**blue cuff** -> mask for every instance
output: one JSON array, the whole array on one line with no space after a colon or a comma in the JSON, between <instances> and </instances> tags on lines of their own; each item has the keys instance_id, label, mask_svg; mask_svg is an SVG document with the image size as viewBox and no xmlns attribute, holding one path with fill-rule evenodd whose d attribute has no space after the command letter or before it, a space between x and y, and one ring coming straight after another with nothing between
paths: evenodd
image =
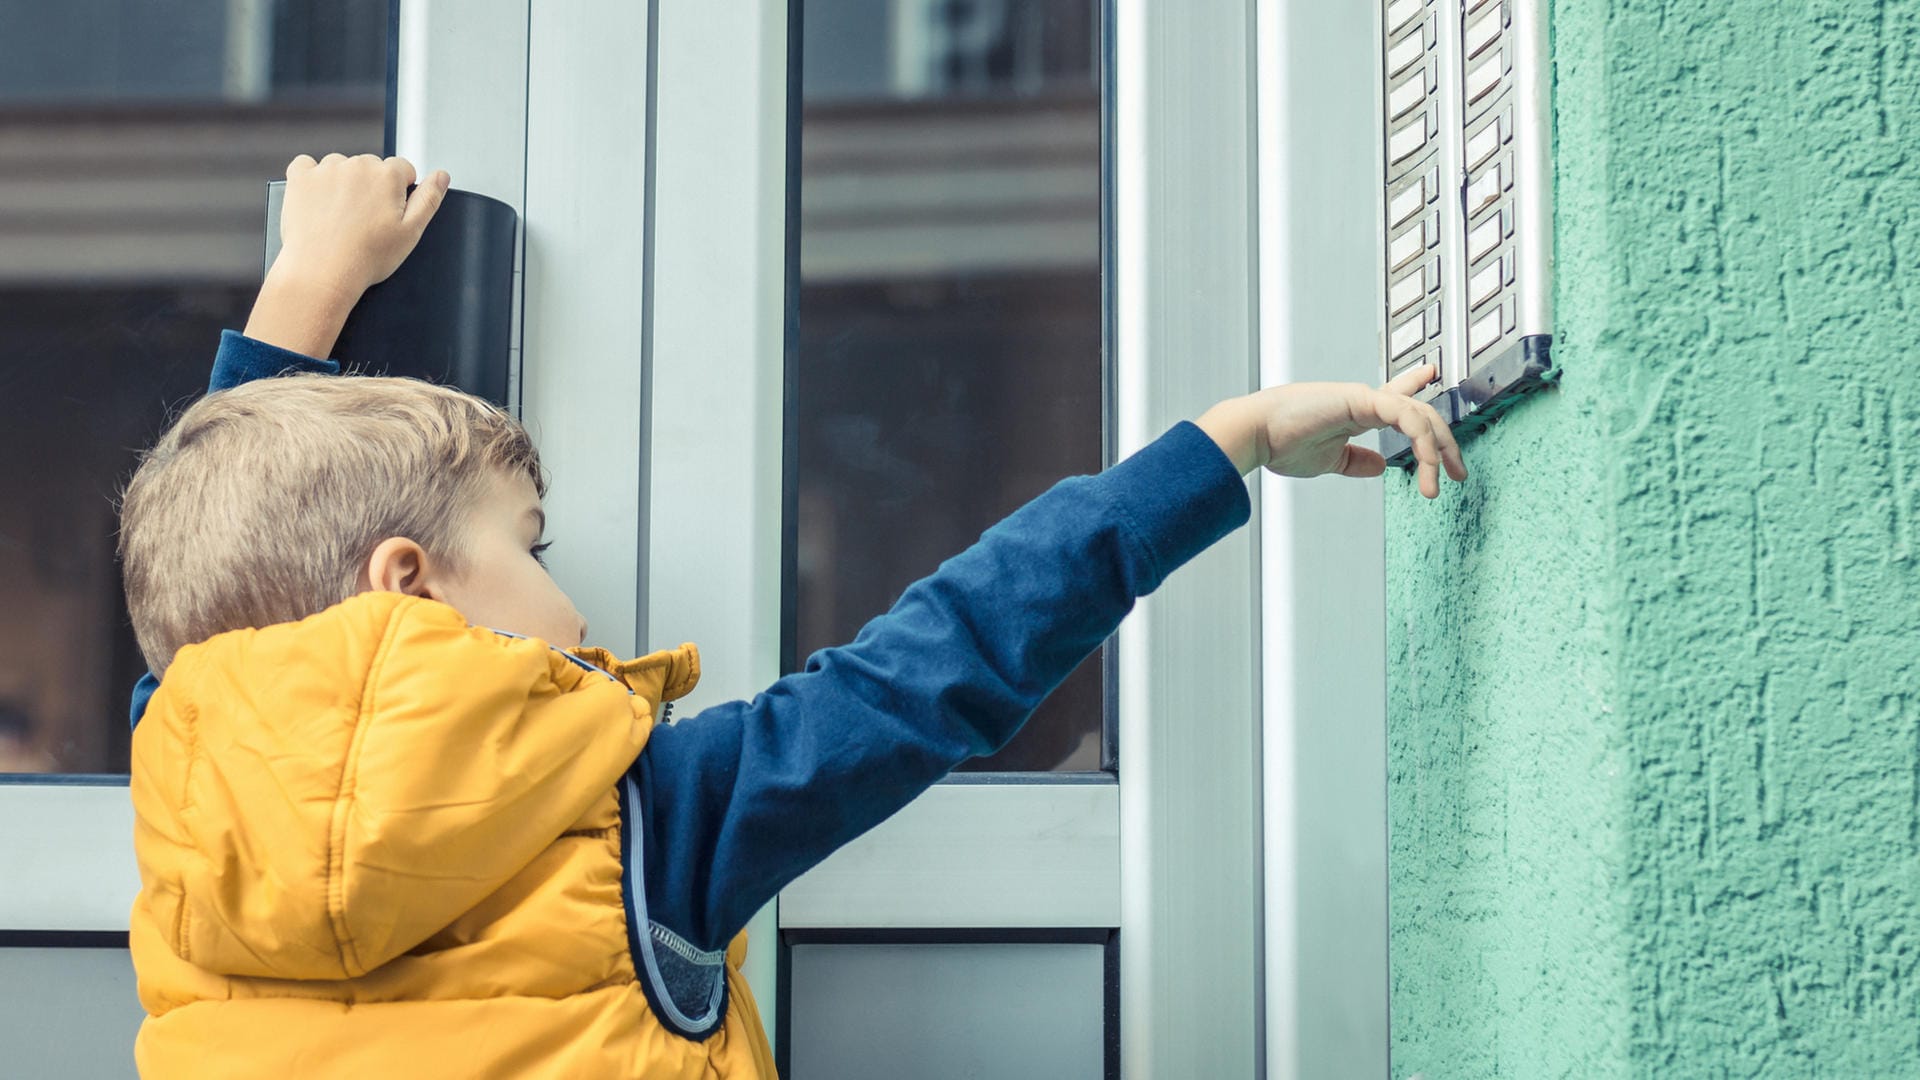
<instances>
[{"instance_id":1,"label":"blue cuff","mask_svg":"<svg viewBox=\"0 0 1920 1080\"><path fill-rule=\"evenodd\" d=\"M210 392L224 390L258 379L274 377L289 371L329 374L338 374L342 368L334 360L311 357L250 338L231 330L223 330L209 385Z\"/></svg>"},{"instance_id":2,"label":"blue cuff","mask_svg":"<svg viewBox=\"0 0 1920 1080\"><path fill-rule=\"evenodd\" d=\"M1147 446L1092 479L1112 505L1122 514L1149 557L1152 587L1156 587L1171 572L1249 520L1252 504L1243 478L1221 448L1191 421L1183 421Z\"/></svg>"},{"instance_id":3,"label":"blue cuff","mask_svg":"<svg viewBox=\"0 0 1920 1080\"><path fill-rule=\"evenodd\" d=\"M130 728L138 725L152 697L159 687L159 681L152 672L146 672L138 681L132 693L130 709Z\"/></svg>"}]
</instances>

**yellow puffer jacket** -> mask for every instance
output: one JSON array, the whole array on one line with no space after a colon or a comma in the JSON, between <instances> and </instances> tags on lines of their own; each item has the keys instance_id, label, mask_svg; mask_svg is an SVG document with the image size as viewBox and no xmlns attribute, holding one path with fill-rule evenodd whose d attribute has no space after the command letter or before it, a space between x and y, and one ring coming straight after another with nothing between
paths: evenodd
<instances>
[{"instance_id":1,"label":"yellow puffer jacket","mask_svg":"<svg viewBox=\"0 0 1920 1080\"><path fill-rule=\"evenodd\" d=\"M754 1077L775 1075L765 1035L740 967L744 934L727 950L724 1021L701 1042L664 1029L636 976L623 857L622 777L646 745L659 704L688 692L699 675L691 645L617 665L605 653L582 651L615 677L539 643L473 628L445 604L388 593L367 593L298 623L227 633L180 651L133 737L131 788L142 889L131 917L131 946L146 1018L137 1042L137 1064L146 1077Z\"/></svg>"}]
</instances>

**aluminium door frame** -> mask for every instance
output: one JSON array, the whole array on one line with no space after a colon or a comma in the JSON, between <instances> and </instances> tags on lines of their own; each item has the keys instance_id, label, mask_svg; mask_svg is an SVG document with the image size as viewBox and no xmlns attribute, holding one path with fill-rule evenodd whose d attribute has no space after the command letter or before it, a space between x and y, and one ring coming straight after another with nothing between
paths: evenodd
<instances>
[{"instance_id":1,"label":"aluminium door frame","mask_svg":"<svg viewBox=\"0 0 1920 1080\"><path fill-rule=\"evenodd\" d=\"M1266 1078L1387 1075L1388 1028L1384 485L1407 483L1396 474L1381 480L1326 479L1269 483L1262 509L1265 913ZM1382 277L1377 271L1377 203L1382 162L1375 134L1379 92L1373 62L1381 3L1323 4L1292 0L1261 5L1255 38L1258 60L1261 382L1377 381Z\"/></svg>"},{"instance_id":2,"label":"aluminium door frame","mask_svg":"<svg viewBox=\"0 0 1920 1080\"><path fill-rule=\"evenodd\" d=\"M1196 559L1138 607L1120 631L1118 648L1122 862L1121 1027L1123 1071L1134 1076L1253 1076L1265 1056L1261 980L1261 747L1259 682L1259 484L1254 485L1254 522ZM1115 408L1121 456L1140 446L1176 421L1195 417L1218 400L1255 389L1258 373L1257 239L1253 40L1256 0L1190 5L1114 0L1113 269Z\"/></svg>"},{"instance_id":3,"label":"aluminium door frame","mask_svg":"<svg viewBox=\"0 0 1920 1080\"><path fill-rule=\"evenodd\" d=\"M943 784L791 885L779 901L779 925L786 932L1060 928L1119 929L1121 1066L1127 1073L1243 1075L1253 1070L1260 1033L1258 559L1251 529L1230 538L1176 575L1127 622L1119 636L1118 780L962 779ZM1257 373L1251 2L1171 15L1125 1L1107 11L1117 63L1109 66L1112 275L1118 316L1111 332L1118 452L1127 453L1220 398L1252 390ZM735 575L748 582L749 627L777 628L778 549L768 550L763 502L669 496L657 477L651 507L663 524L691 513L717 531L762 537ZM675 415L683 439L726 428L730 418L698 403L696 367L671 406L665 382L696 362L662 346L672 318L704 322L701 297L688 292L686 303L655 304L653 372L656 416ZM696 99L749 78L742 65L772 63L769 49L714 53L659 84L656 158L664 178L686 148L673 138L674 96ZM687 128L706 140L749 140L744 156L765 165L775 125L736 113L731 120ZM654 191L657 219L706 220L727 206L661 180ZM762 409L783 372L763 341L757 365L733 370ZM764 284L775 251L734 246L739 275ZM655 265L663 290L679 270L663 225ZM657 568L669 569L673 529L661 528L649 540ZM658 49L664 58L676 46L664 24ZM772 107L777 91L762 82L763 106ZM1035 887L1040 865L1059 871ZM656 600L655 627L667 630Z\"/></svg>"}]
</instances>

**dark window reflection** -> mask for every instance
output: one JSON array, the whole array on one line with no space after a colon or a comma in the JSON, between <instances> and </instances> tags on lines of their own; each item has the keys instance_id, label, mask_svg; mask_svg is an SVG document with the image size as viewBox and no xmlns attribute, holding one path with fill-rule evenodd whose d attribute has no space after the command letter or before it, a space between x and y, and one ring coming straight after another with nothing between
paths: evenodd
<instances>
[{"instance_id":1,"label":"dark window reflection","mask_svg":"<svg viewBox=\"0 0 1920 1080\"><path fill-rule=\"evenodd\" d=\"M910 583L971 543L985 528L1065 475L1097 471L1102 463L1102 289L1100 277L1100 111L1094 62L1098 30L1092 0L809 0L804 7L799 346L795 394L797 519L796 663L815 648L846 642ZM1103 684L1097 655L1079 669L1003 753L966 766L983 770L1088 770L1101 768Z\"/></svg>"},{"instance_id":2,"label":"dark window reflection","mask_svg":"<svg viewBox=\"0 0 1920 1080\"><path fill-rule=\"evenodd\" d=\"M376 152L383 148L386 23L385 0L293 0L240 4L185 0L69 0L56 4L0 3L0 306L0 521L0 772L123 772L128 755L127 693L143 668L127 621L114 557L115 494L172 409L202 390L220 328L241 326L260 278L265 185L297 153Z\"/></svg>"},{"instance_id":3,"label":"dark window reflection","mask_svg":"<svg viewBox=\"0 0 1920 1080\"><path fill-rule=\"evenodd\" d=\"M251 298L250 287L0 288L0 337L6 360L0 367L0 454L9 465L0 475L0 690L0 772L125 772L127 765L126 693L144 669L125 612L115 557L115 496L142 447L158 435L171 407L204 390L210 347L221 329L242 318Z\"/></svg>"}]
</instances>

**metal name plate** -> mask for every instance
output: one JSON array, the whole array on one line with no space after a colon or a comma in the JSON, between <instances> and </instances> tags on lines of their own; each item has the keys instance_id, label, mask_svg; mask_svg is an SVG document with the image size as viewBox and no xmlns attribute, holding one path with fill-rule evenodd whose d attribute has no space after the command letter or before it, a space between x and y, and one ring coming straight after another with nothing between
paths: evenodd
<instances>
[{"instance_id":1,"label":"metal name plate","mask_svg":"<svg viewBox=\"0 0 1920 1080\"><path fill-rule=\"evenodd\" d=\"M1380 0L1381 267L1385 283L1381 330L1383 377L1389 379L1419 364L1437 364L1441 377L1422 392L1461 437L1483 426L1524 394L1551 381L1551 141L1544 0ZM1411 465L1411 447L1391 430L1382 434L1383 451L1394 465Z\"/></svg>"}]
</instances>

